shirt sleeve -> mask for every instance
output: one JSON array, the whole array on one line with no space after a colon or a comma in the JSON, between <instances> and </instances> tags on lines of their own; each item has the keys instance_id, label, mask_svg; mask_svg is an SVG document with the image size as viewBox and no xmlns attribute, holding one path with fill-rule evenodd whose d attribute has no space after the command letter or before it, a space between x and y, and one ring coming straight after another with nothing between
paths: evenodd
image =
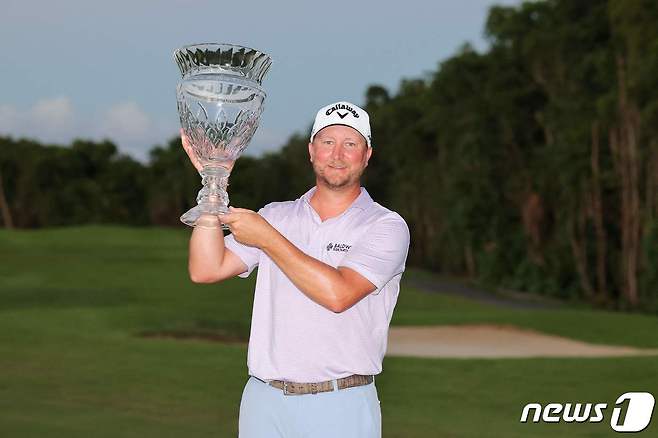
<instances>
[{"instance_id":1,"label":"shirt sleeve","mask_svg":"<svg viewBox=\"0 0 658 438\"><path fill-rule=\"evenodd\" d=\"M236 241L233 235L231 234L225 236L225 248L229 249L234 254L247 266L247 271L237 275L242 278L247 278L258 265L262 252L259 248L242 244ZM269 221L265 212L266 207L262 207L258 212Z\"/></svg>"},{"instance_id":2,"label":"shirt sleeve","mask_svg":"<svg viewBox=\"0 0 658 438\"><path fill-rule=\"evenodd\" d=\"M237 242L232 234L225 236L225 248L230 250L234 254L247 266L247 271L237 275L242 278L247 278L258 264L261 251L259 248L246 245Z\"/></svg>"},{"instance_id":3,"label":"shirt sleeve","mask_svg":"<svg viewBox=\"0 0 658 438\"><path fill-rule=\"evenodd\" d=\"M380 220L373 224L364 236L354 244L341 262L340 265L354 270L367 279L376 286L375 294L393 278L404 271L410 240L409 230L403 218L395 213Z\"/></svg>"}]
</instances>

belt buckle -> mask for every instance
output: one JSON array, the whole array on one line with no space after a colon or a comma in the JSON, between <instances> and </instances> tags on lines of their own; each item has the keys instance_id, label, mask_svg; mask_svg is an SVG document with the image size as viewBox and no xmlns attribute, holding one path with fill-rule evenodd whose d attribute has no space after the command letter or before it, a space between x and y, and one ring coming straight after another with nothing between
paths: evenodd
<instances>
[{"instance_id":1,"label":"belt buckle","mask_svg":"<svg viewBox=\"0 0 658 438\"><path fill-rule=\"evenodd\" d=\"M284 395L288 396L291 395L298 395L298 394L293 392L289 392L287 388L288 384L288 382L284 380L283 383L283 391Z\"/></svg>"},{"instance_id":2,"label":"belt buckle","mask_svg":"<svg viewBox=\"0 0 658 438\"><path fill-rule=\"evenodd\" d=\"M290 383L291 382L283 381L283 391L284 395L302 395L305 393L301 392L292 392L288 391L288 383ZM311 385L310 394L317 394L319 391L316 383L313 383L309 385Z\"/></svg>"}]
</instances>

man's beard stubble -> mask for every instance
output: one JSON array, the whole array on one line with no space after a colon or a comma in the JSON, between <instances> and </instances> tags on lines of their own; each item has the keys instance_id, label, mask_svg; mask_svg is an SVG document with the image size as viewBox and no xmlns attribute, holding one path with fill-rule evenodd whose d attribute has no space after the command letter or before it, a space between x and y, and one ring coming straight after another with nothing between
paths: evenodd
<instances>
[{"instance_id":1,"label":"man's beard stubble","mask_svg":"<svg viewBox=\"0 0 658 438\"><path fill-rule=\"evenodd\" d=\"M312 163L313 169L317 179L330 189L334 190L338 190L355 184L359 182L362 174L365 169L361 169L361 171L357 174L350 174L346 175L344 179L341 180L336 183L331 182L324 174L323 170L317 168L315 163Z\"/></svg>"}]
</instances>

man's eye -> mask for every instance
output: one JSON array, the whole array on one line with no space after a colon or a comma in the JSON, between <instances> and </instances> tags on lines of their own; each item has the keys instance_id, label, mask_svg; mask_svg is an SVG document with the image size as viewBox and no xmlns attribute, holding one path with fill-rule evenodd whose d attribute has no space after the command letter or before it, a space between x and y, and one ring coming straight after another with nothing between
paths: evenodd
<instances>
[{"instance_id":1,"label":"man's eye","mask_svg":"<svg viewBox=\"0 0 658 438\"><path fill-rule=\"evenodd\" d=\"M356 144L352 142L348 142L347 141L346 146L350 147L354 147Z\"/></svg>"},{"instance_id":2,"label":"man's eye","mask_svg":"<svg viewBox=\"0 0 658 438\"><path fill-rule=\"evenodd\" d=\"M323 140L323 144L333 144L333 141L329 140L325 140L324 142Z\"/></svg>"}]
</instances>

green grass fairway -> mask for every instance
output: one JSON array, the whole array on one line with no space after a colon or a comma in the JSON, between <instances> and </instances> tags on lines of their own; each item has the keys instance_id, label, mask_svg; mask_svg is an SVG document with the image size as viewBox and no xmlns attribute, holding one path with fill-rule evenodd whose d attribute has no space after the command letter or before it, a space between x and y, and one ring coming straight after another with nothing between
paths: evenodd
<instances>
[{"instance_id":1,"label":"green grass fairway","mask_svg":"<svg viewBox=\"0 0 658 438\"><path fill-rule=\"evenodd\" d=\"M96 226L35 231L0 232L0 437L16 438L49 437L236 437L240 396L247 377L246 344L145 337L139 334L168 332L218 336L233 340L248 338L255 274L248 280L235 279L219 285L194 285L188 280L186 266L188 230L146 229ZM620 393L646 390L658 397L658 356L600 359L441 360L437 359L385 358L383 373L377 379L385 437L580 437L617 436L609 426L613 405ZM658 318L654 316L609 313L585 309L529 310L502 309L451 296L427 293L403 286L393 320L394 325L490 323L513 324L593 342L658 348ZM522 407L528 402L607 402L603 424L519 424ZM652 423L640 436L657 436L656 414Z\"/></svg>"}]
</instances>

